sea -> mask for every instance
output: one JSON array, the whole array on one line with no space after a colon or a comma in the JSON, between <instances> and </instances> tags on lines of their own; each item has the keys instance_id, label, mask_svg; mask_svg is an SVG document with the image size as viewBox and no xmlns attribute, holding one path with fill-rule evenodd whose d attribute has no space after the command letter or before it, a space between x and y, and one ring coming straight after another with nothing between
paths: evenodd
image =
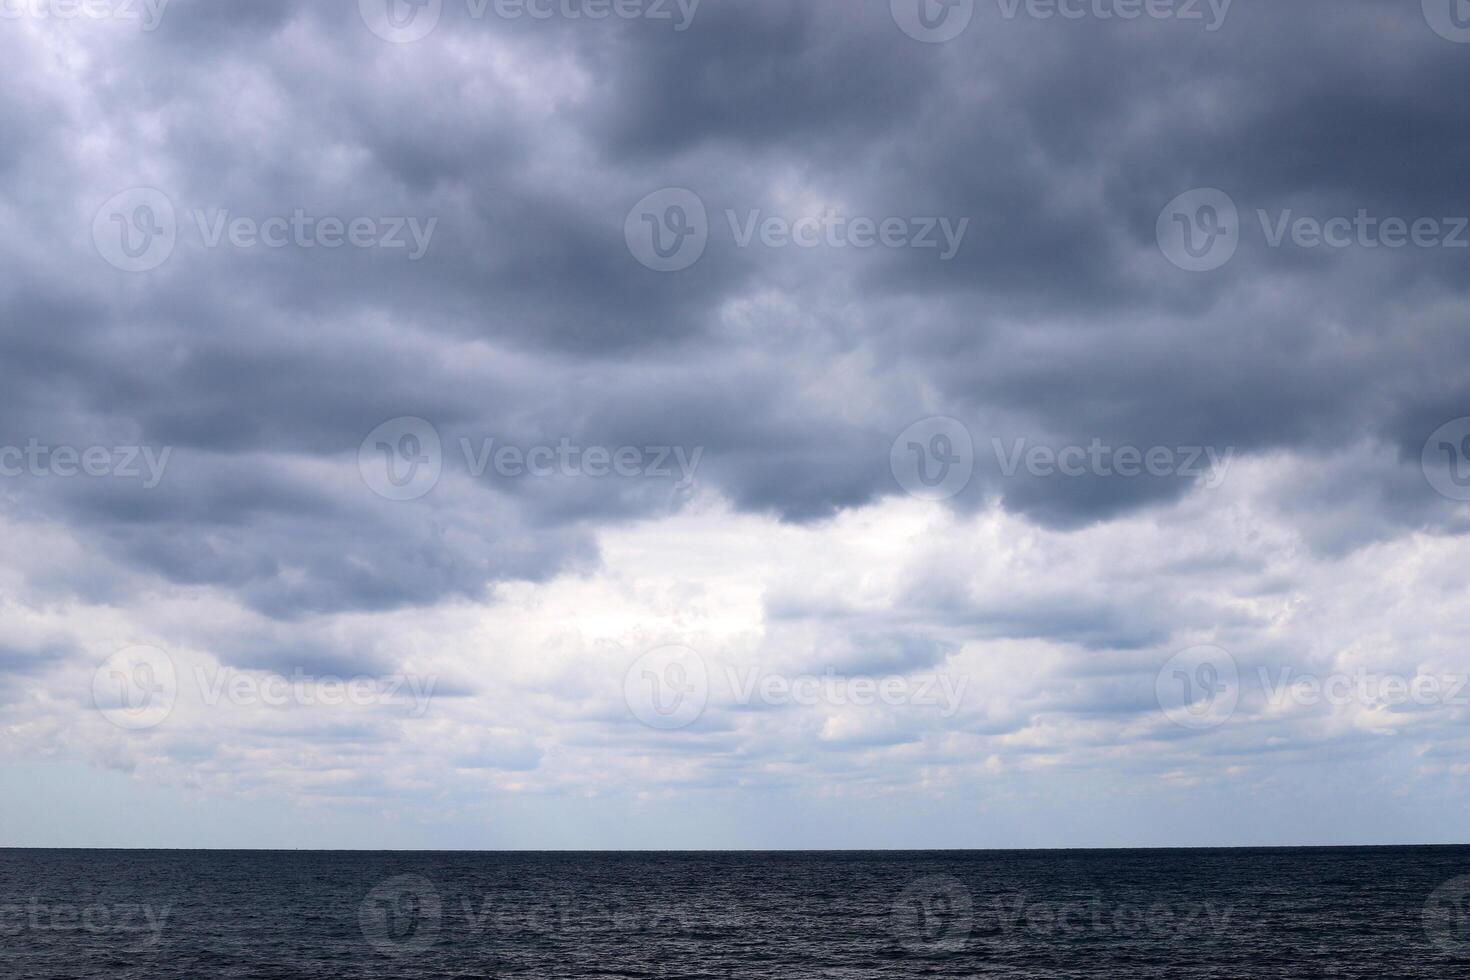
<instances>
[{"instance_id":1,"label":"sea","mask_svg":"<svg viewBox=\"0 0 1470 980\"><path fill-rule=\"evenodd\" d=\"M1470 978L1470 846L1278 849L621 853L0 850L0 978L159 980L163 978L604 978L610 980L944 978Z\"/></svg>"}]
</instances>

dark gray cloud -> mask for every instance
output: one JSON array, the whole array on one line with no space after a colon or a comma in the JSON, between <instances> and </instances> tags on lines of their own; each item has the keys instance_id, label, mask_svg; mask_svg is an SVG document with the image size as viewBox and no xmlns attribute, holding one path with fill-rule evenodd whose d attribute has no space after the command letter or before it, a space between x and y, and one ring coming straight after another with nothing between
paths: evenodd
<instances>
[{"instance_id":1,"label":"dark gray cloud","mask_svg":"<svg viewBox=\"0 0 1470 980\"><path fill-rule=\"evenodd\" d=\"M70 33L92 59L82 90L0 103L10 140L1 154L10 274L0 286L0 440L173 446L170 474L157 490L107 482L7 481L13 512L83 528L113 560L173 583L219 588L278 618L479 597L494 583L590 566L597 527L680 510L688 496L638 481L472 479L454 447L460 436L509 443L701 447L700 485L744 509L809 523L899 492L886 460L893 438L917 417L952 414L975 434L979 460L962 509L994 502L1048 526L1077 528L1180 498L1195 482L1173 476L1051 478L1000 473L990 442L1232 448L1239 455L1339 452L1373 439L1399 453L1399 467L1371 472L1351 528L1319 528L1322 547L1363 544L1408 526L1463 531L1417 477L1418 450L1433 427L1466 411L1463 251L1269 248L1254 211L1429 216L1463 213L1467 142L1464 49L1435 35L1417 14L1369 2L1236 6L1219 32L1180 22L1009 21L984 2L970 31L946 45L921 45L902 34L883 1L850 5L706 2L687 32L648 22L473 19L452 2L439 29L413 46L380 42L349 5L258 3L224 14L212 3L175 0L157 32ZM969 218L969 231L951 262L923 249L740 248L725 213L798 216L830 206L850 215ZM422 260L381 249L205 248L194 209L264 220L273 215L412 216L439 221ZM429 418L446 438L446 479L427 499L400 504L371 498L353 472L358 444L382 420ZM129 185L159 186L179 209L180 245L159 270L127 276L99 261L86 231L98 205ZM1230 265L1205 276L1174 269L1153 242L1155 219L1170 196L1196 186L1221 187L1240 205L1243 243ZM623 244L623 220L638 199L665 185L694 189L710 210L711 244L692 269L662 275L639 266ZM1156 638L1152 624L1079 609L1069 631L1079 643L1130 647ZM12 32L3 43L26 80L56 71ZM1284 507L1308 512L1332 490L1303 483ZM1025 636L1033 616L1016 610L1004 631Z\"/></svg>"}]
</instances>

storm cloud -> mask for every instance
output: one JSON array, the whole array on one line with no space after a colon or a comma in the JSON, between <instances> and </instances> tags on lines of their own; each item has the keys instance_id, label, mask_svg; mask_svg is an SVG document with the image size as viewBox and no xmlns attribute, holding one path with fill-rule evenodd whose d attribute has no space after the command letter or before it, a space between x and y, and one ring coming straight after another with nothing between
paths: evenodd
<instances>
[{"instance_id":1,"label":"storm cloud","mask_svg":"<svg viewBox=\"0 0 1470 980\"><path fill-rule=\"evenodd\" d=\"M1278 784L1302 764L1374 767L1360 794L1433 792L1464 806L1463 704L1272 704L1259 670L1463 672L1470 458L1470 372L1470 197L1470 44L1432 2L1167 3L883 0L489 3L104 2L95 17L28 0L0 19L8 83L0 108L0 458L0 763L77 760L207 796L264 794L394 809L434 843L598 844L593 832L537 831L542 806L601 797L646 817L645 843L686 832L678 803L755 793L800 824L828 791L873 814L895 793L925 800L911 825L958 843L1020 843L1034 815L1106 796L1100 842L1129 842L1128 805L1091 782L1098 771L1202 821L1170 840L1247 842L1305 827L1321 798L1314 783L1282 805L1283 820L1216 825L1209 793ZM722 665L822 678L965 676L966 703L948 718L911 703L736 704L721 687ZM311 678L437 677L439 693L423 718L396 704L207 705L194 678L203 668ZM100 715L91 688L99 663L138 644L166 652L179 677L178 705L160 725L127 732ZM624 675L641 654L671 644L697 651L714 679L699 719L667 732L630 713ZM1154 689L1172 655L1200 644L1228 650L1245 680L1229 723L1173 726ZM1451 832L1394 810L1342 831L1417 840ZM802 844L806 833L730 825L708 843ZM501 809L519 815L487 837L459 820ZM972 837L960 829L986 799L1004 811Z\"/></svg>"}]
</instances>

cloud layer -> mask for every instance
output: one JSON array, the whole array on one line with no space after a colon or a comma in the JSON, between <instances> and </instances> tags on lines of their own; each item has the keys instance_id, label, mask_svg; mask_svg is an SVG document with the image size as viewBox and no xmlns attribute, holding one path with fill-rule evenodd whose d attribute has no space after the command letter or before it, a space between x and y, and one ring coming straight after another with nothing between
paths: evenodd
<instances>
[{"instance_id":1,"label":"cloud layer","mask_svg":"<svg viewBox=\"0 0 1470 980\"><path fill-rule=\"evenodd\" d=\"M101 4L94 19L38 0L5 8L0 45L12 83L0 102L0 449L0 766L104 767L223 815L240 801L289 800L301 819L281 837L331 845L321 812L388 815L363 835L422 845L717 846L1305 841L1344 797L1364 814L1321 831L1328 840L1441 840L1461 835L1465 706L1454 696L1285 695L1287 677L1455 678L1470 672L1465 646L1470 414L1465 285L1470 48L1431 3L1160 4L1130 19L1128 3L958 3L965 29L936 44L939 4L703 0L701 4L465 3L370 2ZM50 792L20 806L11 843L188 843L190 833L84 824L49 838ZM1186 661L1182 681L1211 687L1235 670L1228 716L1169 708L1177 654L1203 646L1226 653ZM168 698L167 718L136 730L114 723L144 689ZM174 687L118 653L142 646L163 655ZM692 652L656 662L642 706L640 656L672 646ZM915 693L925 677L964 696L938 705ZM339 704L322 703L327 678L363 683ZM618 832L596 828L598 806L629 819ZM890 677L894 697L854 703ZM1251 812L1223 822L1220 799Z\"/></svg>"}]
</instances>

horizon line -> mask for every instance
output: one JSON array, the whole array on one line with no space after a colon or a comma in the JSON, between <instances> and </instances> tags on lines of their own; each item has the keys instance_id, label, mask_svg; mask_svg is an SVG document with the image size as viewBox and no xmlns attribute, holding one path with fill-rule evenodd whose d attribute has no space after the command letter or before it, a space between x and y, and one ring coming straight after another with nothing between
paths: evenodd
<instances>
[{"instance_id":1,"label":"horizon line","mask_svg":"<svg viewBox=\"0 0 1470 980\"><path fill-rule=\"evenodd\" d=\"M102 846L0 845L0 851L109 851L208 852L370 854L420 853L425 854L852 854L875 853L1021 853L1232 850L1303 850L1470 847L1468 842L1446 843L1294 844L1090 846L1018 847L973 848L967 847L912 848L908 847L802 848L629 848L621 849L593 848L340 848L288 847L136 847Z\"/></svg>"}]
</instances>

